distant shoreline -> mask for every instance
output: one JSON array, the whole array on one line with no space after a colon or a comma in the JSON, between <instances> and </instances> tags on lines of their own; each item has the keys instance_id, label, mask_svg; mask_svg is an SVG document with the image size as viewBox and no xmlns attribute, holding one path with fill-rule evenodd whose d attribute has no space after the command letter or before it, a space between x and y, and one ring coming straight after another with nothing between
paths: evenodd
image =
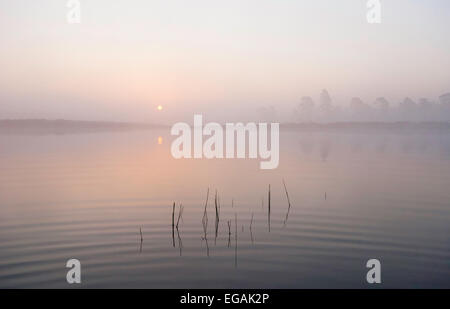
<instances>
[{"instance_id":1,"label":"distant shoreline","mask_svg":"<svg viewBox=\"0 0 450 309\"><path fill-rule=\"evenodd\" d=\"M15 120L9 119L0 120L0 133L7 134L57 134L80 133L100 132L117 131L142 130L161 129L168 127L164 125L140 123L117 122L97 121L87 121L67 120L59 119L55 120L39 119L19 119Z\"/></svg>"},{"instance_id":2,"label":"distant shoreline","mask_svg":"<svg viewBox=\"0 0 450 309\"><path fill-rule=\"evenodd\" d=\"M5 119L0 121L0 134L57 134L88 133L118 131L169 129L169 125L142 123L119 122L97 121L83 121L58 119L54 120L42 119ZM342 131L390 131L401 132L432 131L437 132L446 131L450 131L450 122L337 122L333 123L281 123L279 127L283 130L296 131L327 131L331 130L339 132Z\"/></svg>"},{"instance_id":3,"label":"distant shoreline","mask_svg":"<svg viewBox=\"0 0 450 309\"><path fill-rule=\"evenodd\" d=\"M377 131L401 131L405 132L416 131L450 131L450 122L337 122L333 123L287 123L281 124L281 129L292 130L312 131L329 130L335 130L339 131L352 130Z\"/></svg>"}]
</instances>

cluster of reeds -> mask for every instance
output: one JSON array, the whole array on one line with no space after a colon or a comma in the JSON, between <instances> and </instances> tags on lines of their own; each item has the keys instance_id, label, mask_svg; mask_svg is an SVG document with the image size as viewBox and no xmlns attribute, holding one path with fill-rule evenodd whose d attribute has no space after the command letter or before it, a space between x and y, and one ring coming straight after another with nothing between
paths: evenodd
<instances>
[{"instance_id":1,"label":"cluster of reeds","mask_svg":"<svg viewBox=\"0 0 450 309\"><path fill-rule=\"evenodd\" d=\"M175 223L176 203L174 202L172 206L172 241L173 247L176 247L175 238L175 230L177 231L178 241L180 252L180 256L182 253L182 242L179 229L180 222L182 218L184 207L180 204L176 222ZM208 226L208 206L210 189L207 188L206 200L204 205L202 221L203 231L202 241L203 239L206 244L206 251L208 257L209 255L209 248L207 236ZM218 236L221 216L220 212L221 208L220 197L216 189L214 198L215 220L215 239L214 243L216 244ZM268 204L267 212L268 230L271 231L271 208L272 204L271 197L271 184L268 185L267 200L267 206ZM284 178L282 181L286 197L288 206L285 218L283 221L283 226L286 226L291 208L292 207L290 198ZM235 253L235 264L237 268L237 244L238 240L237 221L237 212L235 212ZM253 245L253 228L254 214L252 211L249 226L249 230L252 243ZM227 219L228 233L228 248L231 244L231 234L232 236L231 227L232 221ZM142 228L140 228L140 239L142 245L143 239ZM234 208L234 198L231 201L231 207ZM264 199L262 199L261 206L264 210ZM242 231L244 231L244 225L242 225ZM326 199L326 192L325 197Z\"/></svg>"}]
</instances>

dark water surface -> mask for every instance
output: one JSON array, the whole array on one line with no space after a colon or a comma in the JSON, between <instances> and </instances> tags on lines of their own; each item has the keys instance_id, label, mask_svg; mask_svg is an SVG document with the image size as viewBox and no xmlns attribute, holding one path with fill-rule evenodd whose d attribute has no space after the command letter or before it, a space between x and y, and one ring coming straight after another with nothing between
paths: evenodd
<instances>
[{"instance_id":1,"label":"dark water surface","mask_svg":"<svg viewBox=\"0 0 450 309\"><path fill-rule=\"evenodd\" d=\"M66 281L66 260L78 258L82 266L82 287L197 288L259 288L366 287L366 261L376 257L382 264L382 287L425 287L450 288L450 133L420 133L411 134L340 132L281 132L280 168L267 171L259 170L259 160L174 160L170 153L171 137L164 131L152 131L54 135L0 135L0 287L17 288L69 287ZM185 208L178 229L172 230L172 202L177 204L175 216L176 222L180 203ZM207 188L210 192L207 214L206 238L202 222ZM218 190L220 211L216 234L214 195ZM267 200L269 183L271 187L270 233ZM289 211L283 184L284 178L292 205ZM144 235L141 244L139 228Z\"/></svg>"}]
</instances>

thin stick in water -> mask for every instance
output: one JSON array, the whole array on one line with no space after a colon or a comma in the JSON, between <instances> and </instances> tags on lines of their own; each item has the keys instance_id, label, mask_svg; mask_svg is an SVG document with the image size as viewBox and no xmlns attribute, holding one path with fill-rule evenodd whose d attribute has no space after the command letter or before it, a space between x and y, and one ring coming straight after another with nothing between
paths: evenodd
<instances>
[{"instance_id":1,"label":"thin stick in water","mask_svg":"<svg viewBox=\"0 0 450 309\"><path fill-rule=\"evenodd\" d=\"M218 197L217 191L216 189L215 198L215 209L216 217L216 221L218 221L219 217L219 212Z\"/></svg>"},{"instance_id":2,"label":"thin stick in water","mask_svg":"<svg viewBox=\"0 0 450 309\"><path fill-rule=\"evenodd\" d=\"M271 194L270 185L269 183L268 196L268 227L270 233L270 222L271 206Z\"/></svg>"},{"instance_id":3,"label":"thin stick in water","mask_svg":"<svg viewBox=\"0 0 450 309\"><path fill-rule=\"evenodd\" d=\"M231 233L231 220L228 220L227 223L229 232L228 235L229 236L228 241L228 247L230 247Z\"/></svg>"},{"instance_id":4,"label":"thin stick in water","mask_svg":"<svg viewBox=\"0 0 450 309\"><path fill-rule=\"evenodd\" d=\"M251 220L249 228L251 239L252 245L254 241L252 232L253 216L254 215L252 211L252 213Z\"/></svg>"},{"instance_id":5,"label":"thin stick in water","mask_svg":"<svg viewBox=\"0 0 450 309\"><path fill-rule=\"evenodd\" d=\"M286 185L284 179L282 179L287 199L288 203L288 208L284 222L284 225L286 225L288 219L289 213L291 206L291 204L289 196Z\"/></svg>"},{"instance_id":6,"label":"thin stick in water","mask_svg":"<svg viewBox=\"0 0 450 309\"><path fill-rule=\"evenodd\" d=\"M182 204L180 204L179 209L178 217L177 221L176 228L178 231L179 223L179 222L182 217L182 215L184 207L183 208Z\"/></svg>"},{"instance_id":7,"label":"thin stick in water","mask_svg":"<svg viewBox=\"0 0 450 309\"><path fill-rule=\"evenodd\" d=\"M207 190L207 195L205 204L203 217L202 220L203 227L205 231L206 234L206 232L208 221L207 212L207 208L209 197L209 187Z\"/></svg>"},{"instance_id":8,"label":"thin stick in water","mask_svg":"<svg viewBox=\"0 0 450 309\"><path fill-rule=\"evenodd\" d=\"M237 213L235 213L235 266L237 269L237 242L238 238L237 233Z\"/></svg>"},{"instance_id":9,"label":"thin stick in water","mask_svg":"<svg viewBox=\"0 0 450 309\"><path fill-rule=\"evenodd\" d=\"M173 204L172 219L172 227L174 227L174 220L175 206L175 201Z\"/></svg>"},{"instance_id":10,"label":"thin stick in water","mask_svg":"<svg viewBox=\"0 0 450 309\"><path fill-rule=\"evenodd\" d=\"M175 237L174 230L174 220L175 206L175 202L173 203L172 218L172 233L173 247L175 247L175 239L174 235Z\"/></svg>"}]
</instances>

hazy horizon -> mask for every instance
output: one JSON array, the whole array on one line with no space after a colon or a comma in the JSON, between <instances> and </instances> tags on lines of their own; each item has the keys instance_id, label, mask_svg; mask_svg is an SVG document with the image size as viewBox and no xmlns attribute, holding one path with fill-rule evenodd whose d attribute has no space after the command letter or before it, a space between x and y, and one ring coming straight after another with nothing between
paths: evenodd
<instances>
[{"instance_id":1,"label":"hazy horizon","mask_svg":"<svg viewBox=\"0 0 450 309\"><path fill-rule=\"evenodd\" d=\"M206 1L185 2L137 1L81 1L81 24L68 24L66 2L46 0L37 2L20 1L0 1L0 63L2 70L0 77L0 118L35 118L146 122L170 124L191 119L194 113L202 113L217 121L264 119L264 109L274 107L281 122L294 121L293 113L303 97L310 96L318 103L322 89L328 90L335 106L340 108L349 107L354 96L371 105L378 97L384 97L394 105L408 97L417 102L423 97L437 103L439 96L450 91L450 3L442 0L382 1L382 24L369 24L366 20L366 1L329 2L325 1L229 1L221 3ZM162 112L156 109L161 104Z\"/></svg>"}]
</instances>

